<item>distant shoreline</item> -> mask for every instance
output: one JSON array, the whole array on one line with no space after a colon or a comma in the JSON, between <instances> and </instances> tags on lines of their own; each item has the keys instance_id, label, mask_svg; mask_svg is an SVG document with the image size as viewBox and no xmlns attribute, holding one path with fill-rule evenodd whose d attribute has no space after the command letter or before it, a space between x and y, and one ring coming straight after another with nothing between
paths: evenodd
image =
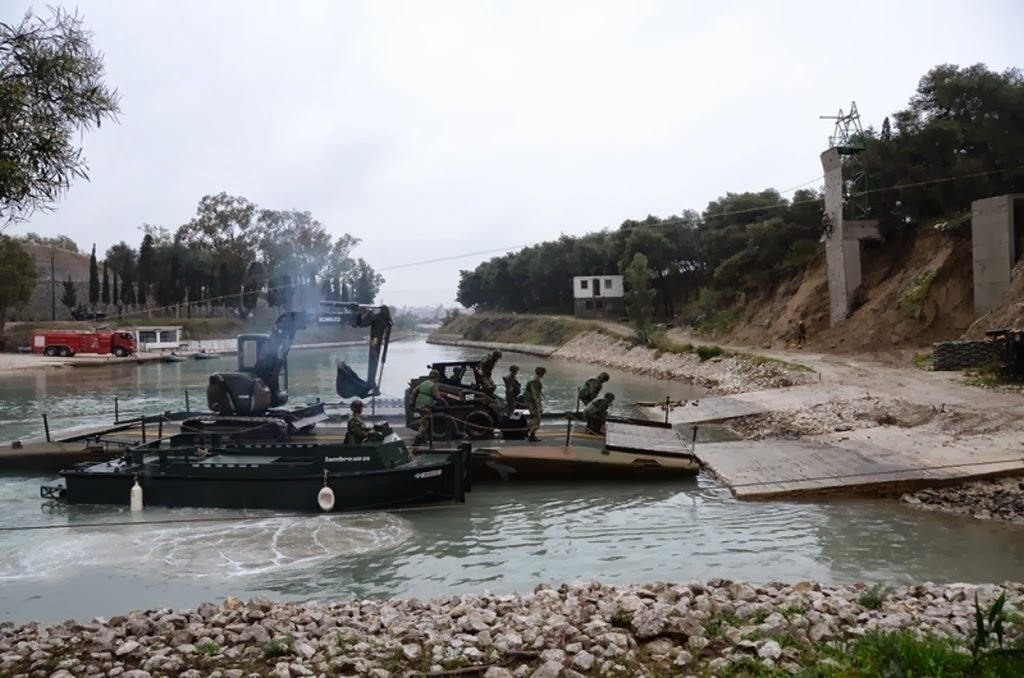
<instances>
[{"instance_id":1,"label":"distant shoreline","mask_svg":"<svg viewBox=\"0 0 1024 678\"><path fill-rule=\"evenodd\" d=\"M31 353L0 353L0 376L32 371L72 368L96 368L123 365L158 363L171 351L152 353L147 352L128 357L121 358L110 355L79 355L68 358L53 358ZM332 342L297 344L291 347L291 351L298 351L366 345L367 339ZM403 332L392 335L391 342L405 341L417 336L417 332ZM175 351L179 355L190 358L198 352L194 351ZM220 355L225 356L235 355L236 351L214 351Z\"/></svg>"}]
</instances>

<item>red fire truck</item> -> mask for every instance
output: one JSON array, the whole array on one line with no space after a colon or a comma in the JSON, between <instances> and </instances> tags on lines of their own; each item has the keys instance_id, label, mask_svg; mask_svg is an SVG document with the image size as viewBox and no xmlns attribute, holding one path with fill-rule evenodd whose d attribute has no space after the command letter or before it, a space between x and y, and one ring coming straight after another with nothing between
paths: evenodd
<instances>
[{"instance_id":1,"label":"red fire truck","mask_svg":"<svg viewBox=\"0 0 1024 678\"><path fill-rule=\"evenodd\" d=\"M98 332L67 330L40 330L33 332L31 347L34 353L41 353L47 356L57 356L68 357L80 353L103 354L112 354L121 358L136 353L138 348L133 334L124 331L106 332Z\"/></svg>"}]
</instances>

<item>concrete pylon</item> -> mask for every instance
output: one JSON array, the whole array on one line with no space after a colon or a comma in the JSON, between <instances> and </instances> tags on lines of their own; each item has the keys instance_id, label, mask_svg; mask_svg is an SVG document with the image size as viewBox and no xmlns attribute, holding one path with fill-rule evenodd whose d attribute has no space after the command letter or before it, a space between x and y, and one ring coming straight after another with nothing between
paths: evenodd
<instances>
[{"instance_id":1,"label":"concrete pylon","mask_svg":"<svg viewBox=\"0 0 1024 678\"><path fill-rule=\"evenodd\" d=\"M826 259L830 305L830 320L833 327L845 320L849 312L849 291L846 273L847 261L844 237L843 210L843 185L841 156L836 148L831 148L821 154L821 161L824 172L824 206ZM859 270L859 246L858 248L858 266Z\"/></svg>"},{"instance_id":2,"label":"concrete pylon","mask_svg":"<svg viewBox=\"0 0 1024 678\"><path fill-rule=\"evenodd\" d=\"M825 227L824 236L830 305L830 321L833 328L848 317L853 295L862 282L861 255L861 240L869 239L876 240L881 238L878 222L873 220L843 221L843 189L842 156L837 148L831 148L821 154L821 161L824 172L824 213Z\"/></svg>"}]
</instances>

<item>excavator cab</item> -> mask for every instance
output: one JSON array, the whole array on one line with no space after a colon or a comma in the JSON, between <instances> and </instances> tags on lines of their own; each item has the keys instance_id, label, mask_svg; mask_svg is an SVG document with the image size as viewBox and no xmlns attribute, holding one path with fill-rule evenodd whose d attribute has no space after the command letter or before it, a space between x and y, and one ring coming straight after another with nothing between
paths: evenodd
<instances>
[{"instance_id":1,"label":"excavator cab","mask_svg":"<svg viewBox=\"0 0 1024 678\"><path fill-rule=\"evenodd\" d=\"M285 405L288 400L287 356L296 331L305 327L305 316L300 312L290 312L280 315L270 334L243 334L238 336L238 367L236 372L221 372L210 375L207 391L208 405L211 411L219 415L252 416L262 415L271 409Z\"/></svg>"}]
</instances>

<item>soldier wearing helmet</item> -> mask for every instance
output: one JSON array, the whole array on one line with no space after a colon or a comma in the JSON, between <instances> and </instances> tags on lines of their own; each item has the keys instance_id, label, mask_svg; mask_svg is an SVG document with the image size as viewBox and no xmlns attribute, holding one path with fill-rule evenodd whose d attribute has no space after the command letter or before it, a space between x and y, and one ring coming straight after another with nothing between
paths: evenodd
<instances>
[{"instance_id":1,"label":"soldier wearing helmet","mask_svg":"<svg viewBox=\"0 0 1024 678\"><path fill-rule=\"evenodd\" d=\"M356 399L349 405L351 412L348 418L346 442L356 444L360 444L366 440L373 431L362 416L363 408L362 400Z\"/></svg>"},{"instance_id":2,"label":"soldier wearing helmet","mask_svg":"<svg viewBox=\"0 0 1024 678\"><path fill-rule=\"evenodd\" d=\"M481 360L479 364L479 372L481 385L486 393L493 396L496 386L492 378L493 370L497 362L502 356L501 351L495 350Z\"/></svg>"},{"instance_id":3,"label":"soldier wearing helmet","mask_svg":"<svg viewBox=\"0 0 1024 678\"><path fill-rule=\"evenodd\" d=\"M509 368L509 374L503 377L505 388L505 392L506 416L511 416L515 409L517 401L522 390L522 386L517 378L519 367L513 364Z\"/></svg>"},{"instance_id":4,"label":"soldier wearing helmet","mask_svg":"<svg viewBox=\"0 0 1024 678\"><path fill-rule=\"evenodd\" d=\"M603 433L609 409L615 398L614 394L609 392L602 397L595 399L588 404L584 411L583 415L586 422L586 428L591 432L597 434Z\"/></svg>"},{"instance_id":5,"label":"soldier wearing helmet","mask_svg":"<svg viewBox=\"0 0 1024 678\"><path fill-rule=\"evenodd\" d=\"M609 381L610 378L607 372L601 372L598 376L589 379L579 388L578 393L579 401L585 406L589 405L599 394L604 384Z\"/></svg>"},{"instance_id":6,"label":"soldier wearing helmet","mask_svg":"<svg viewBox=\"0 0 1024 678\"><path fill-rule=\"evenodd\" d=\"M530 414L529 425L529 434L528 439L531 441L540 441L536 434L541 424L542 406L542 385L541 381L546 372L546 368L539 366L535 368L534 377L530 379L526 385L524 399Z\"/></svg>"}]
</instances>

